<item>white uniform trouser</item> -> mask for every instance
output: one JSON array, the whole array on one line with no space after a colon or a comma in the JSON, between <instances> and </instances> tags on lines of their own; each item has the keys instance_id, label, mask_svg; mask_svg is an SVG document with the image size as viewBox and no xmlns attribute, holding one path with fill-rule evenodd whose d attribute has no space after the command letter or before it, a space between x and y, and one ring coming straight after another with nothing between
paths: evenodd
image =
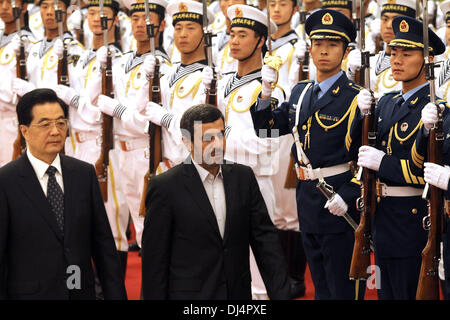
<instances>
[{"instance_id":1,"label":"white uniform trouser","mask_svg":"<svg viewBox=\"0 0 450 320\"><path fill-rule=\"evenodd\" d=\"M144 217L139 215L139 211L144 182L144 177L149 167L149 161L146 155L148 148L139 148L129 151L119 150L119 169L121 173L121 178L119 183L123 193L124 193L134 225L136 233L136 241L140 248L141 247L142 235L144 224Z\"/></svg>"},{"instance_id":2,"label":"white uniform trouser","mask_svg":"<svg viewBox=\"0 0 450 320\"><path fill-rule=\"evenodd\" d=\"M119 169L119 156L118 151L119 146L115 142L115 148L109 152L108 185L108 200L105 204L107 214L111 229L116 245L117 250L122 251L128 251L128 240L126 234L129 218L129 212L125 197L120 188L119 187L119 181L122 180L121 173ZM100 154L100 148L97 143L96 139L93 139L81 142L76 141L73 157L85 161L94 165Z\"/></svg>"},{"instance_id":3,"label":"white uniform trouser","mask_svg":"<svg viewBox=\"0 0 450 320\"><path fill-rule=\"evenodd\" d=\"M0 167L6 164L12 160L13 148L13 144L17 137L18 131L18 126L17 117L15 113L11 112L0 112Z\"/></svg>"},{"instance_id":4,"label":"white uniform trouser","mask_svg":"<svg viewBox=\"0 0 450 320\"><path fill-rule=\"evenodd\" d=\"M271 176L275 194L274 224L278 229L287 230L299 231L299 226L297 210L296 195L295 188L289 189L284 188L287 172L289 168L290 156L291 148L294 142L292 135L284 135L280 137L279 152L280 152L279 163L279 169L277 173Z\"/></svg>"},{"instance_id":5,"label":"white uniform trouser","mask_svg":"<svg viewBox=\"0 0 450 320\"><path fill-rule=\"evenodd\" d=\"M250 261L251 281L252 279L251 286L253 299L257 300L262 299L267 299L267 291L261 276L252 251L250 248ZM274 219L275 200L273 184L270 176L256 176L257 181L262 195L268 210L269 215L273 223Z\"/></svg>"}]
</instances>

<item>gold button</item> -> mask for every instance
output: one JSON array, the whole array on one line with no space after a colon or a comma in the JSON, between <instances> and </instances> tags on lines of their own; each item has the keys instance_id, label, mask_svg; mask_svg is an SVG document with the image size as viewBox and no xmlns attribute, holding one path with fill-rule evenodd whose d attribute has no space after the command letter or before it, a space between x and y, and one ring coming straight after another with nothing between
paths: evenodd
<instances>
[{"instance_id":1,"label":"gold button","mask_svg":"<svg viewBox=\"0 0 450 320\"><path fill-rule=\"evenodd\" d=\"M418 210L415 208L414 208L411 210L413 214L417 214Z\"/></svg>"},{"instance_id":2,"label":"gold button","mask_svg":"<svg viewBox=\"0 0 450 320\"><path fill-rule=\"evenodd\" d=\"M383 146L387 145L386 144L386 141L382 141L381 144Z\"/></svg>"},{"instance_id":3,"label":"gold button","mask_svg":"<svg viewBox=\"0 0 450 320\"><path fill-rule=\"evenodd\" d=\"M306 130L307 128L306 124L305 126L304 124L302 127L302 130Z\"/></svg>"},{"instance_id":4,"label":"gold button","mask_svg":"<svg viewBox=\"0 0 450 320\"><path fill-rule=\"evenodd\" d=\"M377 203L380 203L381 199L382 198L378 196L377 199Z\"/></svg>"}]
</instances>

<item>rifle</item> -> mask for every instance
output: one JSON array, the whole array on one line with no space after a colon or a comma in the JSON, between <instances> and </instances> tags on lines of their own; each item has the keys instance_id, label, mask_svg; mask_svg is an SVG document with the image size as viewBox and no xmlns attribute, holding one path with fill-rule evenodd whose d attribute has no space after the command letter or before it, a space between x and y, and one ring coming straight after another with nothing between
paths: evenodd
<instances>
[{"instance_id":1,"label":"rifle","mask_svg":"<svg viewBox=\"0 0 450 320\"><path fill-rule=\"evenodd\" d=\"M290 158L286 174L284 188L291 189L296 188L297 182L297 176L295 170L295 161L291 152L290 154ZM303 59L298 58L299 69L299 73L298 77L299 81L308 80L309 78L309 52L308 48L307 48ZM306 34L305 29L306 15L307 13L305 9L303 0L298 0L297 4L300 8L299 16L300 22L302 26L302 39L306 42Z\"/></svg>"},{"instance_id":2,"label":"rifle","mask_svg":"<svg viewBox=\"0 0 450 320\"><path fill-rule=\"evenodd\" d=\"M207 61L208 65L213 71L213 77L210 88L206 90L206 96L205 103L212 105L217 107L217 77L214 66L212 62L212 37L213 37L212 33L208 28L208 24L207 5L206 0L202 0L203 10L203 20L204 42L204 46L205 54Z\"/></svg>"},{"instance_id":3,"label":"rifle","mask_svg":"<svg viewBox=\"0 0 450 320\"><path fill-rule=\"evenodd\" d=\"M109 152L114 148L113 131L113 118L106 114L102 114L101 150L100 155L95 164L95 168L102 195L105 202L108 200L108 178ZM101 22L101 26L104 36L104 44L107 49L107 56L106 67L102 71L102 94L113 98L114 96L112 76L112 62L111 51L108 45L108 21L107 17L104 13L103 0L99 0Z\"/></svg>"},{"instance_id":4,"label":"rifle","mask_svg":"<svg viewBox=\"0 0 450 320\"><path fill-rule=\"evenodd\" d=\"M26 59L25 52L25 47L21 37L21 24L20 20L21 8L16 6L16 1L12 0L12 6L13 16L16 23L17 34L18 34L20 41L20 50L18 55L16 55L16 77L27 81ZM16 138L13 144L13 151L12 160L17 159L24 151L26 147L26 143L23 137L19 128L18 129L18 133ZM17 95L14 95L13 100L13 104L17 99Z\"/></svg>"},{"instance_id":5,"label":"rifle","mask_svg":"<svg viewBox=\"0 0 450 320\"><path fill-rule=\"evenodd\" d=\"M59 37L63 44L63 56L58 62L58 83L63 85L70 86L69 82L68 71L68 55L67 46L64 41L63 29L62 14L63 14L61 9L59 9L58 0L54 0L55 18L58 24Z\"/></svg>"},{"instance_id":6,"label":"rifle","mask_svg":"<svg viewBox=\"0 0 450 320\"><path fill-rule=\"evenodd\" d=\"M149 168L144 177L144 182L139 211L140 216L146 216L146 206L145 202L150 179L156 174L156 171L160 163L163 159L162 154L161 127L149 121L149 127L148 131L149 137ZM145 0L145 8L147 31L150 43L151 52L155 57L156 64L153 76L150 80L149 87L149 100L158 104L161 104L161 99L159 62L155 54L155 29L158 27L150 24L149 7L148 0Z\"/></svg>"},{"instance_id":7,"label":"rifle","mask_svg":"<svg viewBox=\"0 0 450 320\"><path fill-rule=\"evenodd\" d=\"M76 29L76 37L79 42L84 45L84 30L83 25L84 19L82 10L81 1L79 0L77 0L77 4L80 11L80 20L81 18L80 25L80 29Z\"/></svg>"},{"instance_id":8,"label":"rifle","mask_svg":"<svg viewBox=\"0 0 450 320\"><path fill-rule=\"evenodd\" d=\"M357 17L356 1L352 1L352 17L355 28L357 31L356 49L358 50L362 50L361 43L363 39L365 36L364 31L362 25L365 24L365 14L364 10L363 5L364 4L360 3L360 18ZM362 72L362 70L360 70L355 72L355 82L363 86L364 85L363 81L365 80L362 76L361 78Z\"/></svg>"},{"instance_id":9,"label":"rifle","mask_svg":"<svg viewBox=\"0 0 450 320\"><path fill-rule=\"evenodd\" d=\"M357 207L359 211L362 211L359 225L355 232L355 239L350 269L349 276L350 279L365 280L369 277L368 268L370 265L370 255L373 250L371 243L372 234L371 229L371 221L376 209L376 172L372 170L360 167L358 174L358 180L360 180L362 175L361 192L361 196L357 201ZM375 112L375 103L374 100L368 113L364 115L362 135L362 145L366 145L376 147L376 136L377 134ZM365 38L361 37L362 62L361 67L361 72L364 76L364 81L366 89L370 90L370 62L369 64L370 53L365 50ZM364 34L365 25L361 21L360 28L360 34ZM361 17L363 16L364 0L361 0Z\"/></svg>"},{"instance_id":10,"label":"rifle","mask_svg":"<svg viewBox=\"0 0 450 320\"><path fill-rule=\"evenodd\" d=\"M430 192L430 196L428 200L428 215L424 217L423 224L425 230L428 230L428 237L426 245L422 252L422 260L421 267L416 295L416 300L439 300L439 281L438 268L440 257L440 244L443 225L444 208L443 203L443 194L440 188L426 184L422 198L426 198L429 188ZM428 153L429 161L438 164L442 165L442 147L444 138L443 129L443 112L437 105L438 117L438 121L430 130L428 144ZM435 64L429 61L428 9L428 2L423 0L423 32L424 54L426 77L430 87L430 101L435 102L434 72Z\"/></svg>"}]
</instances>

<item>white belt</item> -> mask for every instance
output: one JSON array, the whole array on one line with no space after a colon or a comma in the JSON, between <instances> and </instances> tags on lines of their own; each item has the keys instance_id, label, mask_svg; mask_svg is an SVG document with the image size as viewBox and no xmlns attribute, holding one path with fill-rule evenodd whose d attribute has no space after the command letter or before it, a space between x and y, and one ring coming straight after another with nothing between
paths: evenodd
<instances>
[{"instance_id":1,"label":"white belt","mask_svg":"<svg viewBox=\"0 0 450 320\"><path fill-rule=\"evenodd\" d=\"M423 192L423 189L416 188L407 186L387 186L387 185L383 183L377 182L377 196L382 197L404 197L421 196Z\"/></svg>"},{"instance_id":2,"label":"white belt","mask_svg":"<svg viewBox=\"0 0 450 320\"><path fill-rule=\"evenodd\" d=\"M119 140L120 146L122 150L126 152L131 151L138 149L148 148L149 146L149 140L146 138L130 138L126 140L120 139Z\"/></svg>"},{"instance_id":3,"label":"white belt","mask_svg":"<svg viewBox=\"0 0 450 320\"><path fill-rule=\"evenodd\" d=\"M79 143L81 143L92 140L96 140L99 135L99 133L91 131L74 131L76 130L72 131L76 141Z\"/></svg>"},{"instance_id":4,"label":"white belt","mask_svg":"<svg viewBox=\"0 0 450 320\"><path fill-rule=\"evenodd\" d=\"M340 174L349 171L349 163L345 163L329 167L312 169L313 168L302 167L297 164L295 165L296 167L297 178L300 180L314 180L328 177Z\"/></svg>"}]
</instances>

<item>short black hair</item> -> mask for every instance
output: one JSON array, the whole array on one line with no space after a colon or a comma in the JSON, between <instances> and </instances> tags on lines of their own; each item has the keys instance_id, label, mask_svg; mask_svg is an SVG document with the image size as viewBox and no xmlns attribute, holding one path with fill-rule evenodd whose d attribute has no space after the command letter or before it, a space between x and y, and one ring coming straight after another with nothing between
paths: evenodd
<instances>
[{"instance_id":1,"label":"short black hair","mask_svg":"<svg viewBox=\"0 0 450 320\"><path fill-rule=\"evenodd\" d=\"M64 113L65 118L69 117L68 116L68 107L57 95L52 89L44 88L40 88L31 91L25 94L19 101L16 107L16 109L19 125L24 125L29 126L33 119L32 111L34 106L43 104L48 103L59 103Z\"/></svg>"},{"instance_id":2,"label":"short black hair","mask_svg":"<svg viewBox=\"0 0 450 320\"><path fill-rule=\"evenodd\" d=\"M222 119L224 123L224 117L221 111L216 107L212 105L208 104L200 104L191 107L185 111L180 121L180 126L183 136L190 139L192 141L194 141L194 126L195 122L209 123Z\"/></svg>"}]
</instances>

